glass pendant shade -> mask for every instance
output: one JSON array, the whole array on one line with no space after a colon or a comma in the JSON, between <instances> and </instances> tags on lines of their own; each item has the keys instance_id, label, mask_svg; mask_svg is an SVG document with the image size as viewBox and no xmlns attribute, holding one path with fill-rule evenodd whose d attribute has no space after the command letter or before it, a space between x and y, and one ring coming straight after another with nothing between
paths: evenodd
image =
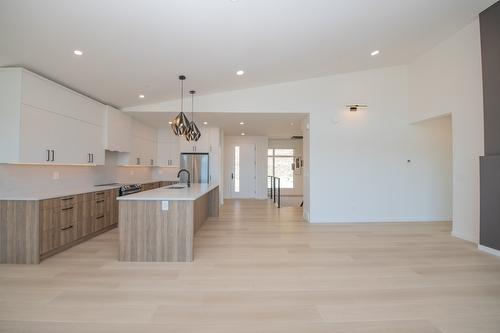
<instances>
[{"instance_id":1,"label":"glass pendant shade","mask_svg":"<svg viewBox=\"0 0 500 333\"><path fill-rule=\"evenodd\" d=\"M199 129L195 123L194 122L194 121L190 123L188 133L185 138L189 141L198 141L201 136L201 133Z\"/></svg>"},{"instance_id":2,"label":"glass pendant shade","mask_svg":"<svg viewBox=\"0 0 500 333\"><path fill-rule=\"evenodd\" d=\"M183 81L187 78L183 75L179 76L179 78L181 82L181 110L180 112L172 122L171 127L173 131L176 136L186 135L188 132L189 125L190 123L186 115L184 114L183 109Z\"/></svg>"},{"instance_id":3,"label":"glass pendant shade","mask_svg":"<svg viewBox=\"0 0 500 333\"><path fill-rule=\"evenodd\" d=\"M189 124L189 126L186 135L186 140L189 141L198 141L201 136L201 133L199 129L196 125L194 121L194 94L196 93L194 90L190 92L192 100L192 119L193 119Z\"/></svg>"},{"instance_id":4,"label":"glass pendant shade","mask_svg":"<svg viewBox=\"0 0 500 333\"><path fill-rule=\"evenodd\" d=\"M172 122L171 127L175 135L179 136L184 135L188 132L189 125L190 123L186 116L183 112L180 112L177 116Z\"/></svg>"}]
</instances>

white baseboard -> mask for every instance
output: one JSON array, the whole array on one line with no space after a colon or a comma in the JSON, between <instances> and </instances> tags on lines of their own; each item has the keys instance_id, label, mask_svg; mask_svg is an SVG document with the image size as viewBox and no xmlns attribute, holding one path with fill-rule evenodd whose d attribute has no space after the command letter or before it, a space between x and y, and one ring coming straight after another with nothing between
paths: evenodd
<instances>
[{"instance_id":1,"label":"white baseboard","mask_svg":"<svg viewBox=\"0 0 500 333\"><path fill-rule=\"evenodd\" d=\"M492 248L487 247L482 245L478 245L478 250L497 256L500 256L500 251Z\"/></svg>"},{"instance_id":2,"label":"white baseboard","mask_svg":"<svg viewBox=\"0 0 500 333\"><path fill-rule=\"evenodd\" d=\"M460 239L466 241L478 244L478 241L473 239L468 235L463 234L459 233L456 232L452 230L451 234L452 236Z\"/></svg>"},{"instance_id":3,"label":"white baseboard","mask_svg":"<svg viewBox=\"0 0 500 333\"><path fill-rule=\"evenodd\" d=\"M378 223L389 222L393 223L402 222L449 222L453 219L450 217L438 217L416 218L410 218L406 217L404 218L329 218L325 219L319 218L311 218L309 223L371 223Z\"/></svg>"},{"instance_id":4,"label":"white baseboard","mask_svg":"<svg viewBox=\"0 0 500 333\"><path fill-rule=\"evenodd\" d=\"M304 210L303 213L303 218L308 222L310 222L310 219L309 212Z\"/></svg>"}]
</instances>

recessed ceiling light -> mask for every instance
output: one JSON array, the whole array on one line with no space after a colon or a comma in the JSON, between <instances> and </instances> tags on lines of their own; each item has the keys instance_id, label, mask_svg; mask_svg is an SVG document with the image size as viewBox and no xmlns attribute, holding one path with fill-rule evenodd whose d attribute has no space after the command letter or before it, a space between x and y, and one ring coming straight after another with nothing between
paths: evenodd
<instances>
[{"instance_id":1,"label":"recessed ceiling light","mask_svg":"<svg viewBox=\"0 0 500 333\"><path fill-rule=\"evenodd\" d=\"M245 136L245 133L241 133L242 136Z\"/></svg>"},{"instance_id":2,"label":"recessed ceiling light","mask_svg":"<svg viewBox=\"0 0 500 333\"><path fill-rule=\"evenodd\" d=\"M379 54L381 52L379 50L375 50L371 52L371 56L375 56Z\"/></svg>"},{"instance_id":3,"label":"recessed ceiling light","mask_svg":"<svg viewBox=\"0 0 500 333\"><path fill-rule=\"evenodd\" d=\"M84 55L82 54L84 53L80 50L74 50L74 52L73 53L78 56Z\"/></svg>"},{"instance_id":4,"label":"recessed ceiling light","mask_svg":"<svg viewBox=\"0 0 500 333\"><path fill-rule=\"evenodd\" d=\"M244 125L245 124L242 120L242 122L240 122L240 125Z\"/></svg>"},{"instance_id":5,"label":"recessed ceiling light","mask_svg":"<svg viewBox=\"0 0 500 333\"><path fill-rule=\"evenodd\" d=\"M206 121L202 123L205 125L207 125L209 123Z\"/></svg>"},{"instance_id":6,"label":"recessed ceiling light","mask_svg":"<svg viewBox=\"0 0 500 333\"><path fill-rule=\"evenodd\" d=\"M245 74L245 71L243 70L238 70L236 73L236 75L241 76Z\"/></svg>"},{"instance_id":7,"label":"recessed ceiling light","mask_svg":"<svg viewBox=\"0 0 500 333\"><path fill-rule=\"evenodd\" d=\"M139 98L143 99L144 97L145 99L145 95L141 94L140 93Z\"/></svg>"}]
</instances>

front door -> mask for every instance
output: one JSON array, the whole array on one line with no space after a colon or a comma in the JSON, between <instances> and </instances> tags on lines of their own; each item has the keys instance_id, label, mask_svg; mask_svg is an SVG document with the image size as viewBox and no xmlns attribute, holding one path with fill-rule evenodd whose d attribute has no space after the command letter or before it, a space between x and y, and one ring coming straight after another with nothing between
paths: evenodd
<instances>
[{"instance_id":1,"label":"front door","mask_svg":"<svg viewBox=\"0 0 500 333\"><path fill-rule=\"evenodd\" d=\"M236 198L256 198L256 148L255 144L241 143L243 144L238 144L232 145L231 154L231 167L232 165L230 176L231 197Z\"/></svg>"}]
</instances>

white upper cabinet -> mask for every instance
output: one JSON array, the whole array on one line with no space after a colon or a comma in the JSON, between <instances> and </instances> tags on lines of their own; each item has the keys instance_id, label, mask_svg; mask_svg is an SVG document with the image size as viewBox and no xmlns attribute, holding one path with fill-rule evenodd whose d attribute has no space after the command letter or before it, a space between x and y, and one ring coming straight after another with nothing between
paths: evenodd
<instances>
[{"instance_id":1,"label":"white upper cabinet","mask_svg":"<svg viewBox=\"0 0 500 333\"><path fill-rule=\"evenodd\" d=\"M1 68L0 73L0 146L0 163L31 163L54 164L104 164L103 129L103 119L104 105L30 72L20 68Z\"/></svg>"},{"instance_id":2,"label":"white upper cabinet","mask_svg":"<svg viewBox=\"0 0 500 333\"><path fill-rule=\"evenodd\" d=\"M157 130L142 123L132 118L131 135L131 147L129 153L121 154L119 158L119 165L130 165L151 166L155 166L157 162L157 146Z\"/></svg>"},{"instance_id":3,"label":"white upper cabinet","mask_svg":"<svg viewBox=\"0 0 500 333\"><path fill-rule=\"evenodd\" d=\"M180 154L179 151L179 137L175 136L170 128L166 129L162 129L158 130L157 147L157 166L164 167L178 167L179 165Z\"/></svg>"},{"instance_id":4,"label":"white upper cabinet","mask_svg":"<svg viewBox=\"0 0 500 333\"><path fill-rule=\"evenodd\" d=\"M73 91L54 82L27 71L23 69L22 74L22 103L24 104L79 120L99 126L103 126L103 111L104 105Z\"/></svg>"},{"instance_id":5,"label":"white upper cabinet","mask_svg":"<svg viewBox=\"0 0 500 333\"><path fill-rule=\"evenodd\" d=\"M179 145L181 153L208 153L210 149L210 128L204 127L200 129L201 133L201 138L197 141L187 141L184 136L179 136Z\"/></svg>"},{"instance_id":6,"label":"white upper cabinet","mask_svg":"<svg viewBox=\"0 0 500 333\"><path fill-rule=\"evenodd\" d=\"M179 147L180 153L209 153L209 161L210 183L219 183L220 160L221 156L220 151L220 128L212 127L202 127L201 130L202 135L198 142L189 142L182 136L179 137Z\"/></svg>"},{"instance_id":7,"label":"white upper cabinet","mask_svg":"<svg viewBox=\"0 0 500 333\"><path fill-rule=\"evenodd\" d=\"M106 150L122 152L131 152L132 130L132 118L123 112L107 105L104 118L104 147Z\"/></svg>"}]
</instances>

